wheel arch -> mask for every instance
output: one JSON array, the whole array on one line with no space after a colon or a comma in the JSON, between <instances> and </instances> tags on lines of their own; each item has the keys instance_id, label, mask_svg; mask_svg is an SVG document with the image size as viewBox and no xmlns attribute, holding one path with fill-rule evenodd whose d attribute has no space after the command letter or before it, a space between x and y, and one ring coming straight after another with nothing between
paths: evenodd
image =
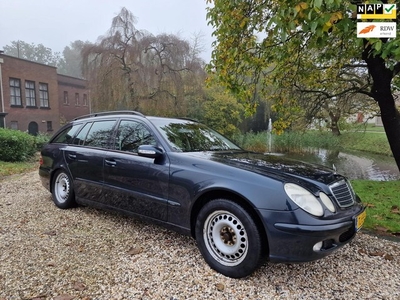
<instances>
[{"instance_id":1,"label":"wheel arch","mask_svg":"<svg viewBox=\"0 0 400 300\"><path fill-rule=\"evenodd\" d=\"M268 236L264 225L261 219L261 217L257 212L255 208L247 199L240 195L234 192L227 190L217 189L215 190L207 191L198 198L192 207L191 211L190 226L191 234L194 239L196 239L195 228L197 217L202 207L207 203L217 199L223 199L230 200L236 203L242 207L250 214L260 231L262 238L264 251L268 251L269 248L268 243ZM266 257L268 253L265 252Z\"/></svg>"},{"instance_id":2,"label":"wheel arch","mask_svg":"<svg viewBox=\"0 0 400 300\"><path fill-rule=\"evenodd\" d=\"M61 165L51 171L49 178L49 190L51 194L53 191L53 182L56 174L61 170L65 172L72 178L72 177L68 169Z\"/></svg>"}]
</instances>

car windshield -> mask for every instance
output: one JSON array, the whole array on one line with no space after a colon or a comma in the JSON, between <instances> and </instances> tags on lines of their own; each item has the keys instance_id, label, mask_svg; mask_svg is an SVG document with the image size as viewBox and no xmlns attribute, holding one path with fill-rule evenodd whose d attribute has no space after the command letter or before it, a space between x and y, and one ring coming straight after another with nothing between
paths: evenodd
<instances>
[{"instance_id":1,"label":"car windshield","mask_svg":"<svg viewBox=\"0 0 400 300\"><path fill-rule=\"evenodd\" d=\"M211 151L221 151L240 150L242 149L220 134L204 125L193 121L172 119L152 119L152 123L153 123L175 151L184 152Z\"/></svg>"}]
</instances>

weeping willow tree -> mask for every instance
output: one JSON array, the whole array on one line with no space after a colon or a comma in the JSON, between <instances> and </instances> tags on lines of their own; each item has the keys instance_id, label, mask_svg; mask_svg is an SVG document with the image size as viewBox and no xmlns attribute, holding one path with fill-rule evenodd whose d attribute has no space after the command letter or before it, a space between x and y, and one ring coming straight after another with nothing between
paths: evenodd
<instances>
[{"instance_id":1,"label":"weeping willow tree","mask_svg":"<svg viewBox=\"0 0 400 300\"><path fill-rule=\"evenodd\" d=\"M186 115L188 107L186 97L193 92L193 87L202 85L205 76L204 63L199 57L198 44L193 45L177 36L168 34L162 34L155 36L147 32L138 30L135 26L136 20L131 12L123 8L119 14L113 18L111 27L106 36L101 37L96 44L86 45L82 52L85 74L91 84L91 97L95 111L118 109L129 109L142 111L153 114L174 115Z\"/></svg>"},{"instance_id":2,"label":"weeping willow tree","mask_svg":"<svg viewBox=\"0 0 400 300\"><path fill-rule=\"evenodd\" d=\"M82 51L85 74L90 83L92 92L91 96L95 110L103 110L128 108L136 110L139 108L138 98L143 94L143 84L145 80L141 75L139 71L141 70L143 55L141 44L141 40L145 34L139 30L135 28L136 20L131 12L123 8L119 14L113 18L111 27L106 36L99 38L99 43L86 45Z\"/></svg>"}]
</instances>

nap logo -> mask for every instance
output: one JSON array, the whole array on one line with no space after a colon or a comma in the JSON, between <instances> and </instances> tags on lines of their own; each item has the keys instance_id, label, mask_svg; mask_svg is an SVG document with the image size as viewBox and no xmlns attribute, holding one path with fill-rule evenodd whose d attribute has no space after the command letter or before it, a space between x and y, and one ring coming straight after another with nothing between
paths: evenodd
<instances>
[{"instance_id":1,"label":"nap logo","mask_svg":"<svg viewBox=\"0 0 400 300\"><path fill-rule=\"evenodd\" d=\"M395 38L396 36L396 22L358 22L357 25L357 37L360 38Z\"/></svg>"},{"instance_id":2,"label":"nap logo","mask_svg":"<svg viewBox=\"0 0 400 300\"><path fill-rule=\"evenodd\" d=\"M396 19L396 4L358 4L357 7L357 18L360 19Z\"/></svg>"}]
</instances>

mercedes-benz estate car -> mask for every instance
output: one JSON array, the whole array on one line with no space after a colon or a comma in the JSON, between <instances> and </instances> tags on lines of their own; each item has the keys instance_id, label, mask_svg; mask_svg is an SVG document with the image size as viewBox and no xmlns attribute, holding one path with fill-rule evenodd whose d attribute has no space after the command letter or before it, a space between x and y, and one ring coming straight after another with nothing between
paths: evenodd
<instances>
[{"instance_id":1,"label":"mercedes-benz estate car","mask_svg":"<svg viewBox=\"0 0 400 300\"><path fill-rule=\"evenodd\" d=\"M207 126L188 119L152 117L131 111L98 113L78 118L63 126L42 149L39 173L42 183L51 193L55 205L63 209L81 205L116 211L140 218L191 236L196 240L199 250L210 267L229 277L238 278L250 275L267 259L271 262L305 262L322 258L336 250L353 239L363 223L366 215L364 207L347 179L329 168L286 159L284 157L246 151Z\"/></svg>"}]
</instances>

